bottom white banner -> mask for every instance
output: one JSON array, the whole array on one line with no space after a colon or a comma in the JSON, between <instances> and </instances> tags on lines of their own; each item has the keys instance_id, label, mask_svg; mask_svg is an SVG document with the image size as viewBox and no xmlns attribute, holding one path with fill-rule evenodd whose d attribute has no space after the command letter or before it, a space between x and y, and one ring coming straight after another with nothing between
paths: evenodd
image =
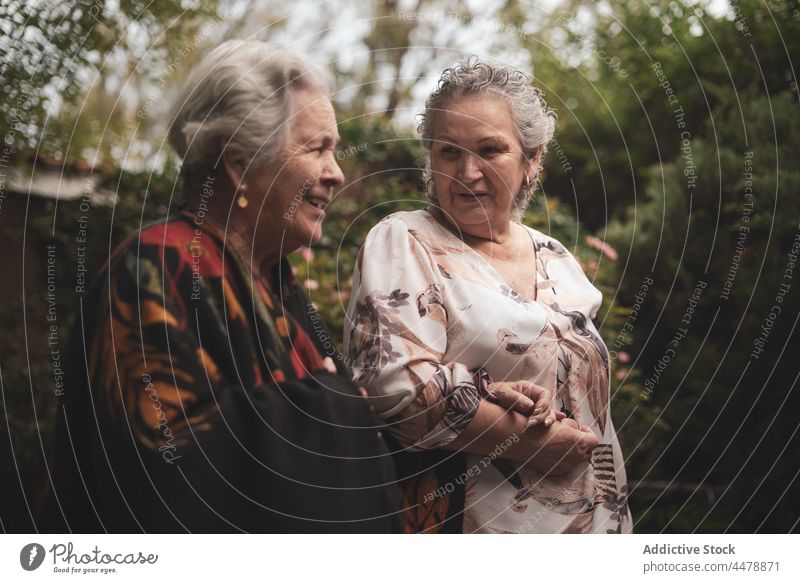
<instances>
[{"instance_id":1,"label":"bottom white banner","mask_svg":"<svg viewBox=\"0 0 800 583\"><path fill-rule=\"evenodd\" d=\"M632 535L616 537L603 535L433 536L385 535L332 536L310 535L5 535L0 538L0 581L144 581L173 577L198 576L205 580L238 578L263 580L342 581L348 582L429 581L435 577L495 580L533 580L550 576L569 583L584 577L610 577L622 581L800 581L797 535Z\"/></svg>"}]
</instances>

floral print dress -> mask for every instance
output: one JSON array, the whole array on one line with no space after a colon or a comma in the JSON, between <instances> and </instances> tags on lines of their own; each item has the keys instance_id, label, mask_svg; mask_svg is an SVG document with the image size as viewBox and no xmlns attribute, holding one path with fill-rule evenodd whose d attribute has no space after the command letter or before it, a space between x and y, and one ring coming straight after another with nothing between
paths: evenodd
<instances>
[{"instance_id":1,"label":"floral print dress","mask_svg":"<svg viewBox=\"0 0 800 583\"><path fill-rule=\"evenodd\" d=\"M401 476L405 532L468 532L615 533L631 531L625 468L609 411L609 355L592 321L601 303L601 294L588 280L575 259L558 241L529 228L536 257L537 281L536 301L531 301L509 287L487 260L438 223L427 210L392 214L371 230L359 257L345 330L345 347L358 382L366 387L377 412L386 421L395 442L397 468ZM500 457L520 436L510 436L485 457L441 449L467 427L478 408L487 374L493 381L529 380L554 392L553 408L569 410L580 424L589 426L600 439L591 459L562 476L552 477Z\"/></svg>"}]
</instances>

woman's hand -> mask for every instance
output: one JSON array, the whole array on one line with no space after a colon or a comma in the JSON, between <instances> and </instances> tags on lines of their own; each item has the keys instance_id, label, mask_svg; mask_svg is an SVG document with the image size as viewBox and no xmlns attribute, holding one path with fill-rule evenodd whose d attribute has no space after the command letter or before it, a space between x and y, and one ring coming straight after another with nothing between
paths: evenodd
<instances>
[{"instance_id":1,"label":"woman's hand","mask_svg":"<svg viewBox=\"0 0 800 583\"><path fill-rule=\"evenodd\" d=\"M579 426L574 419L563 419L547 427L541 427L534 431L527 431L519 442L510 448L509 452L516 460L528 464L540 473L557 476L566 473L578 465L591 459L591 452L598 443L598 438L588 426ZM518 448L519 452L511 452L511 448ZM531 447L535 448L531 456Z\"/></svg>"},{"instance_id":2,"label":"woman's hand","mask_svg":"<svg viewBox=\"0 0 800 583\"><path fill-rule=\"evenodd\" d=\"M482 400L476 413L472 420L456 439L446 444L445 448L454 451L464 451L478 455L485 456L496 450L497 446L512 437L519 438L499 456L521 464L527 464L541 474L562 475L590 459L592 449L597 445L598 439L591 429L580 425L573 419L567 419L563 413L555 413L557 419L552 422L542 422L533 427L529 426L529 418L516 410L527 406L526 413L531 411L531 399L525 395L525 391L530 391L530 387L519 387L519 384L531 385L538 395L545 396L542 388L530 383L512 382L508 383L492 383L496 397Z\"/></svg>"},{"instance_id":3,"label":"woman's hand","mask_svg":"<svg viewBox=\"0 0 800 583\"><path fill-rule=\"evenodd\" d=\"M556 412L551 409L552 395L548 389L527 381L512 381L508 382L493 382L488 385L487 390L489 400L508 410L513 410L529 417L525 429L540 424L548 427L556 421L562 420L565 416L562 412Z\"/></svg>"},{"instance_id":4,"label":"woman's hand","mask_svg":"<svg viewBox=\"0 0 800 583\"><path fill-rule=\"evenodd\" d=\"M335 364L332 358L327 355L323 360L323 365L327 371L333 374L337 374L337 369Z\"/></svg>"}]
</instances>

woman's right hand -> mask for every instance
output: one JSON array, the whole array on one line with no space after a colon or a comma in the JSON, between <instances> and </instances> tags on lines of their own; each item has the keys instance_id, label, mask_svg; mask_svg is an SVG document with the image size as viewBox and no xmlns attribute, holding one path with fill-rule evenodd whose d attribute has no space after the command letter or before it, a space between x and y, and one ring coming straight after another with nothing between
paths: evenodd
<instances>
[{"instance_id":1,"label":"woman's right hand","mask_svg":"<svg viewBox=\"0 0 800 583\"><path fill-rule=\"evenodd\" d=\"M563 475L578 465L591 460L591 452L598 443L598 438L589 427L581 426L573 419L562 419L546 427L541 426L525 431L518 442L510 448L507 456L533 467L538 473L554 475Z\"/></svg>"}]
</instances>

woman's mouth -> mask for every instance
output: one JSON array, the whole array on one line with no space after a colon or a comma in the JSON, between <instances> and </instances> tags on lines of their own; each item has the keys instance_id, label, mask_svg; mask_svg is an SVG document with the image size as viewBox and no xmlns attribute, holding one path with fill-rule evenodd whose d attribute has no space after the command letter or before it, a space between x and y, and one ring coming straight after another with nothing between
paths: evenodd
<instances>
[{"instance_id":1,"label":"woman's mouth","mask_svg":"<svg viewBox=\"0 0 800 583\"><path fill-rule=\"evenodd\" d=\"M454 193L459 200L470 203L480 203L490 195L486 192L475 191L477 192L458 192Z\"/></svg>"},{"instance_id":2,"label":"woman's mouth","mask_svg":"<svg viewBox=\"0 0 800 583\"><path fill-rule=\"evenodd\" d=\"M315 196L307 193L304 197L304 201L311 206L320 210L324 211L330 201L330 199L326 197Z\"/></svg>"}]
</instances>

